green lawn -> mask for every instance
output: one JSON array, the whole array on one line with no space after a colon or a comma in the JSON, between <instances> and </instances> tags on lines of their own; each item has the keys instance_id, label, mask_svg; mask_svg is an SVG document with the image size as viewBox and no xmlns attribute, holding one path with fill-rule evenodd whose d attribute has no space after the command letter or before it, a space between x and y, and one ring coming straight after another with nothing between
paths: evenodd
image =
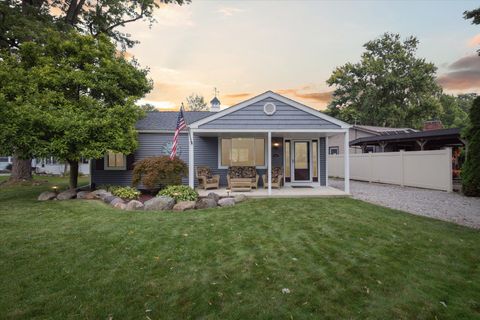
<instances>
[{"instance_id":1,"label":"green lawn","mask_svg":"<svg viewBox=\"0 0 480 320\"><path fill-rule=\"evenodd\" d=\"M480 232L452 224L415 216L350 199L283 199L251 200L231 208L176 213L170 212L127 212L116 210L96 201L37 202L35 197L49 186L0 188L0 318L11 319L302 319L480 319ZM57 179L42 178L56 184L63 183ZM282 288L288 288L291 293L282 293Z\"/></svg>"}]
</instances>

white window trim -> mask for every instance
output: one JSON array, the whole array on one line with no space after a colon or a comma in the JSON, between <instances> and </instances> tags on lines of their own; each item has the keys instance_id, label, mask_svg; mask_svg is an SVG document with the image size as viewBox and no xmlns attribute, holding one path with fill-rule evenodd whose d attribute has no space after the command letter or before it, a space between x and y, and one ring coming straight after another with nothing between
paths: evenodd
<instances>
[{"instance_id":1,"label":"white window trim","mask_svg":"<svg viewBox=\"0 0 480 320\"><path fill-rule=\"evenodd\" d=\"M222 138L229 139L242 138L246 138L263 139L264 141L264 153L265 165L263 166L255 166L257 170L258 169L267 169L268 166L266 162L268 149L267 151L268 145L267 147L268 141L267 140L268 138L257 136L259 137L246 137L237 136L233 137L217 137L217 144L218 164L217 162L218 169L227 169L231 166L223 166L221 163L222 150L221 149L221 140Z\"/></svg>"},{"instance_id":2,"label":"white window trim","mask_svg":"<svg viewBox=\"0 0 480 320\"><path fill-rule=\"evenodd\" d=\"M108 154L105 154L104 157L104 170L117 171L122 171L126 170L127 164L126 156L127 155L123 154L123 160L124 166L120 167L112 167L108 166Z\"/></svg>"},{"instance_id":3,"label":"white window trim","mask_svg":"<svg viewBox=\"0 0 480 320\"><path fill-rule=\"evenodd\" d=\"M341 154L339 152L339 146L329 146L328 149L328 155L337 155ZM332 154L331 151L332 150L337 150L337 153L336 154Z\"/></svg>"}]
</instances>

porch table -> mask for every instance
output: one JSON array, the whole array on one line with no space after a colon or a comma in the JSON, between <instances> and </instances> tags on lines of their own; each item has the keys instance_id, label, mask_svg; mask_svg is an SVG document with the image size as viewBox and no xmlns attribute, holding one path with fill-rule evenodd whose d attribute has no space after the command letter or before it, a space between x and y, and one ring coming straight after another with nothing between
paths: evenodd
<instances>
[{"instance_id":1,"label":"porch table","mask_svg":"<svg viewBox=\"0 0 480 320\"><path fill-rule=\"evenodd\" d=\"M230 182L231 186L231 191L234 192L240 192L251 191L252 187L251 189L252 179L250 178L234 178L233 180L232 178Z\"/></svg>"}]
</instances>

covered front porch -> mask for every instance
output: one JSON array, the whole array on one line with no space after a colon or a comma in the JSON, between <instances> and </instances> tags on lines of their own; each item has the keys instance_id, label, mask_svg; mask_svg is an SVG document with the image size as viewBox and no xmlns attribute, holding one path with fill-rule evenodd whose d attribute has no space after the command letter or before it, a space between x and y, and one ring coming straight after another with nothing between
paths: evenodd
<instances>
[{"instance_id":1,"label":"covered front porch","mask_svg":"<svg viewBox=\"0 0 480 320\"><path fill-rule=\"evenodd\" d=\"M189 131L189 185L196 188L201 196L205 196L210 192L214 192L222 196L228 196L238 194L244 194L249 197L298 197L321 196L344 196L349 194L349 178L346 174L344 191L328 186L328 137L339 134L344 135L346 147L348 144L348 131L343 129L322 129L273 131L253 130L228 130L198 129ZM238 190L230 188L230 184L227 178L230 174L230 167L243 166L255 167L257 177L256 187L246 190ZM214 175L219 176L219 188L205 190L199 187L195 168L208 166ZM344 164L348 174L348 156ZM275 186L280 178L280 188ZM280 171L280 177L276 175Z\"/></svg>"}]
</instances>

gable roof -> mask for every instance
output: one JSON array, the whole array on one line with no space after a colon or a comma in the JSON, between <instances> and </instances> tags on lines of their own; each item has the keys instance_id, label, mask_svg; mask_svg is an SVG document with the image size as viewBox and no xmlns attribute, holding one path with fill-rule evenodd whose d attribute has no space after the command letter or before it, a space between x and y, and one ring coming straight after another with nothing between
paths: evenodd
<instances>
[{"instance_id":1,"label":"gable roof","mask_svg":"<svg viewBox=\"0 0 480 320\"><path fill-rule=\"evenodd\" d=\"M212 121L251 105L267 98L272 98L308 113L339 126L342 128L347 128L351 127L350 125L333 117L327 115L317 110L286 97L271 91L268 91L261 94L239 103L235 105L216 113L211 113L211 115L198 120L190 124L190 128L196 128Z\"/></svg>"},{"instance_id":2,"label":"gable roof","mask_svg":"<svg viewBox=\"0 0 480 320\"><path fill-rule=\"evenodd\" d=\"M177 119L178 115L178 111L154 111L150 112L147 112L145 117L139 120L136 124L136 129L141 131L144 130L167 131L174 131L176 128ZM184 111L184 115L187 125L194 122L209 116L213 113L209 111Z\"/></svg>"}]
</instances>

